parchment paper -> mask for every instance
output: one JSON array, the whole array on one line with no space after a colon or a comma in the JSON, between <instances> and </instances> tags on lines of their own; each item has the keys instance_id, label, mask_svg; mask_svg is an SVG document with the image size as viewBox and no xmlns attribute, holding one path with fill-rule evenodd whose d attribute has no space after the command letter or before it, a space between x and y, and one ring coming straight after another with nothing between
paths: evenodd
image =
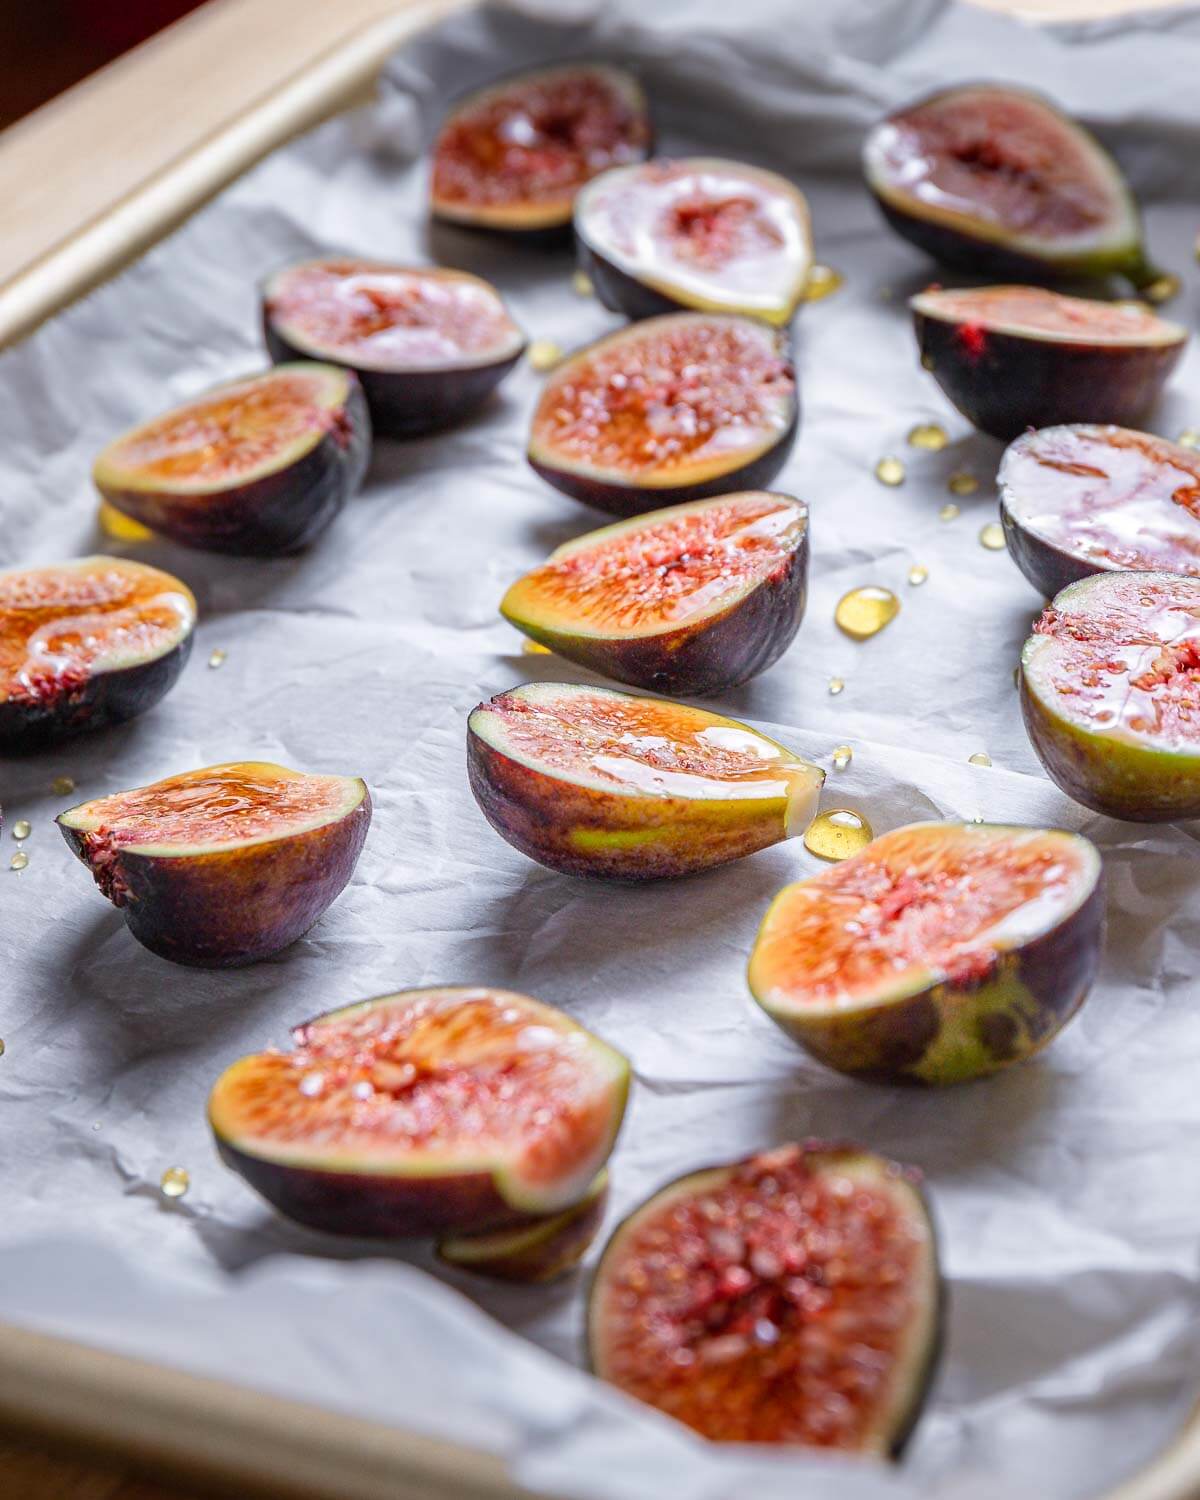
<instances>
[{"instance_id":1,"label":"parchment paper","mask_svg":"<svg viewBox=\"0 0 1200 1500\"><path fill-rule=\"evenodd\" d=\"M1197 1242L1200 1231L1200 1027L1193 976L1200 943L1200 850L1195 827L1134 827L1087 815L1042 776L1020 725L1011 672L1038 599L1004 554L981 549L999 446L970 432L918 366L904 301L934 270L882 227L856 173L861 130L884 108L936 83L984 75L1040 85L1105 129L1147 200L1152 250L1188 283L1172 311L1191 321L1200 158L1200 19L1182 15L1045 33L929 0L792 5L786 0L633 0L540 7L528 1L452 20L394 61L383 101L277 153L116 282L63 315L0 363L0 566L117 547L97 535L89 461L110 435L219 379L261 366L254 282L282 261L325 247L475 268L500 284L529 334L577 346L616 321L572 289L570 256L448 232L426 239L421 152L448 98L476 82L541 58L601 54L634 62L649 84L666 149L739 154L791 173L811 196L818 252L847 276L842 292L803 311L796 331L804 413L801 440L778 484L812 503L814 556L809 613L795 646L765 677L717 702L827 765L837 742L853 744L853 766L829 777L826 802L860 808L879 832L916 818L978 816L1081 828L1105 850L1112 927L1103 977L1082 1015L1038 1062L986 1083L927 1095L852 1084L808 1061L749 1001L742 972L757 921L777 888L816 866L797 841L690 882L636 891L564 879L524 861L484 825L465 784L464 719L476 701L526 678L581 675L551 658L529 658L495 609L504 586L558 543L604 519L545 487L523 463L523 439L540 378L523 367L484 414L450 436L379 448L366 490L305 556L282 562L227 560L157 544L125 548L188 580L202 609L196 655L173 695L138 723L32 760L0 762L5 820L32 819L29 868L0 874L1 1317L507 1453L520 1479L570 1497L704 1496L1073 1495L1096 1491L1144 1461L1177 1425L1200 1379ZM951 1292L948 1348L931 1408L901 1469L711 1448L579 1372L584 1282L509 1292L431 1269L428 1255L310 1236L277 1220L215 1158L202 1116L207 1089L222 1067L320 1010L401 986L487 980L557 1002L631 1055L638 1081L615 1163L614 1219L664 1181L693 1167L807 1133L857 1138L924 1169L937 1207ZM225 975L177 969L141 949L69 854L50 820L68 802L242 756L367 777L376 820L352 885L306 940L272 962ZM896 589L904 610L883 636L858 646L834 631L832 607L845 588L871 581ZM1200 416L1200 356L1191 351L1154 426L1171 435ZM967 466L983 481L954 522L939 521L949 472ZM905 450L905 432L921 419L945 422L954 442L940 455ZM192 1172L188 1197L164 1206L156 1185L172 1163ZM885 490L871 472L885 452L905 458L907 484ZM62 773L78 781L78 797L55 799L48 787ZM930 569L921 589L905 583L914 562Z\"/></svg>"}]
</instances>

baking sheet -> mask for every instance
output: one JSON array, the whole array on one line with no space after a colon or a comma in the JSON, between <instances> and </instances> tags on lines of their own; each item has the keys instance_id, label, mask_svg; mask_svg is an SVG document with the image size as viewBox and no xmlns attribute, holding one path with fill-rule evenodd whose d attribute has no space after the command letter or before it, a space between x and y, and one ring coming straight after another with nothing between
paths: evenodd
<instances>
[{"instance_id":1,"label":"baking sheet","mask_svg":"<svg viewBox=\"0 0 1200 1500\"><path fill-rule=\"evenodd\" d=\"M1077 809L1043 777L1020 727L1011 671L1038 599L1004 555L979 547L1000 446L969 431L918 367L903 302L932 269L881 227L855 171L862 128L887 106L934 84L985 73L1044 87L1106 129L1146 199L1153 252L1187 282L1172 312L1191 321L1196 280L1190 254L1200 176L1200 19L1182 14L1045 33L929 0L788 4L784 0L524 3L448 21L393 62L382 101L278 152L134 268L0 361L0 567L110 549L175 570L197 591L202 617L194 659L171 697L136 724L0 770L5 822L32 819L28 869L0 874L0 1091L7 1142L0 1163L0 1317L505 1453L520 1480L571 1497L693 1496L1074 1495L1097 1491L1148 1458L1177 1426L1198 1384L1200 1036L1191 983L1200 944L1198 829L1124 826ZM694 881L644 890L590 886L531 866L487 829L469 796L462 759L466 714L478 699L530 677L587 676L550 658L528 657L495 608L504 586L559 542L604 520L543 485L523 463L524 431L541 379L523 367L484 414L451 436L379 448L366 490L303 558L262 563L103 540L95 528L89 461L112 433L217 380L261 365L254 282L280 262L326 247L463 266L497 281L529 334L576 346L616 323L572 288L569 256L424 227L421 151L449 96L534 60L598 53L634 62L650 87L665 150L725 151L791 173L811 196L818 254L846 274L846 287L798 321L802 438L777 484L811 502L814 547L809 614L793 649L765 677L716 701L826 765L835 743L854 746L852 767L830 775L825 803L858 807L879 831L919 818L980 816L1081 828L1106 852L1112 921L1104 976L1082 1015L1039 1062L983 1084L931 1095L851 1084L807 1061L747 998L743 962L768 899L816 864L796 841ZM853 1136L925 1169L938 1212L951 1293L948 1348L931 1407L900 1470L709 1447L579 1373L583 1282L509 1291L432 1268L427 1253L322 1239L279 1222L215 1159L202 1115L219 1069L319 1010L400 986L486 980L552 1000L630 1053L638 1080L616 1159L613 1219L679 1172L801 1134ZM241 756L367 777L376 819L352 886L307 939L274 961L230 975L182 971L139 949L52 828L54 776L72 775L81 798ZM876 641L855 645L834 630L832 607L844 589L871 581L901 594L901 617ZM1200 356L1190 351L1153 426L1171 435L1200 416ZM965 466L983 481L952 523L939 520L948 474ZM940 455L905 449L905 432L920 420L943 421L954 440ZM173 1163L192 1172L188 1197L164 1206L156 1184ZM885 452L905 458L908 482L885 490L871 472ZM904 582L914 562L930 569L921 589Z\"/></svg>"}]
</instances>

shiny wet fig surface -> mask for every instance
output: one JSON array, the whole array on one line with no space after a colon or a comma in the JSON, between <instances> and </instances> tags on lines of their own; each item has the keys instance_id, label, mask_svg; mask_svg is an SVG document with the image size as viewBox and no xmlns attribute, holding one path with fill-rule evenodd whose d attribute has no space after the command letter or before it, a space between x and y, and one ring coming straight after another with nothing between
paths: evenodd
<instances>
[{"instance_id":1,"label":"shiny wet fig surface","mask_svg":"<svg viewBox=\"0 0 1200 1500\"><path fill-rule=\"evenodd\" d=\"M191 651L197 604L189 588L174 576L141 563L96 555L59 564L0 572L0 753L38 749L72 735L125 721L153 707L173 687Z\"/></svg>"},{"instance_id":2,"label":"shiny wet fig surface","mask_svg":"<svg viewBox=\"0 0 1200 1500\"><path fill-rule=\"evenodd\" d=\"M790 496L750 491L668 508L600 529L562 545L543 564L510 587L500 604L502 614L531 638L561 656L631 686L677 695L711 694L760 674L787 649L800 625L807 595L808 507Z\"/></svg>"},{"instance_id":3,"label":"shiny wet fig surface","mask_svg":"<svg viewBox=\"0 0 1200 1500\"><path fill-rule=\"evenodd\" d=\"M1109 572L1082 579L1058 593L1037 623L1023 650L1020 671L1021 706L1031 741L1049 776L1072 798L1099 813L1142 823L1200 817L1200 579L1162 572Z\"/></svg>"},{"instance_id":4,"label":"shiny wet fig surface","mask_svg":"<svg viewBox=\"0 0 1200 1500\"><path fill-rule=\"evenodd\" d=\"M468 767L472 790L486 818L501 836L531 858L564 873L632 880L667 879L716 866L804 832L815 811L825 773L764 735L731 719L675 702L561 683L538 683L515 688L479 705L468 720Z\"/></svg>"},{"instance_id":5,"label":"shiny wet fig surface","mask_svg":"<svg viewBox=\"0 0 1200 1500\"><path fill-rule=\"evenodd\" d=\"M445 987L403 991L335 1010L294 1029L292 1052L266 1051L238 1060L218 1079L209 1100L209 1118L222 1158L285 1216L328 1233L395 1238L426 1234L476 1234L503 1228L532 1227L589 1199L617 1136L625 1106L630 1071L625 1059L558 1009L519 994L486 987Z\"/></svg>"},{"instance_id":6,"label":"shiny wet fig surface","mask_svg":"<svg viewBox=\"0 0 1200 1500\"><path fill-rule=\"evenodd\" d=\"M122 912L133 937L154 952L177 963L200 967L230 967L269 957L297 940L316 922L350 880L370 824L371 802L365 784L358 778L305 774L265 762L240 762L204 768L90 801L61 814L57 821L70 848L90 870L99 888Z\"/></svg>"},{"instance_id":7,"label":"shiny wet fig surface","mask_svg":"<svg viewBox=\"0 0 1200 1500\"><path fill-rule=\"evenodd\" d=\"M898 1454L919 1415L940 1352L942 1293L935 1234L918 1174L854 1145L811 1141L781 1146L737 1162L691 1173L667 1185L628 1217L608 1243L594 1280L588 1308L589 1349L595 1374L714 1441L794 1445L882 1458Z\"/></svg>"},{"instance_id":8,"label":"shiny wet fig surface","mask_svg":"<svg viewBox=\"0 0 1200 1500\"><path fill-rule=\"evenodd\" d=\"M750 958L749 987L768 1015L825 1065L857 1076L883 1081L947 1084L979 1077L1024 1059L1044 1047L1081 1006L1098 971L1104 922L1101 856L1087 839L1062 831L995 824L915 823L883 835L834 867L782 890L767 912Z\"/></svg>"}]
</instances>

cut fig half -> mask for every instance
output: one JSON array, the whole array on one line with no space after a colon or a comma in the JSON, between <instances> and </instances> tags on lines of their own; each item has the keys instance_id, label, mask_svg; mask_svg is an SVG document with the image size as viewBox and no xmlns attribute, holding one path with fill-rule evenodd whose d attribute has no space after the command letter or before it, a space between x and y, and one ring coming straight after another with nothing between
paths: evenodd
<instances>
[{"instance_id":1,"label":"cut fig half","mask_svg":"<svg viewBox=\"0 0 1200 1500\"><path fill-rule=\"evenodd\" d=\"M609 1172L605 1167L579 1203L558 1213L515 1228L499 1229L480 1234L461 1234L442 1240L437 1247L438 1256L449 1265L490 1278L522 1284L543 1284L574 1271L589 1249L602 1225L609 1194Z\"/></svg>"},{"instance_id":2,"label":"cut fig half","mask_svg":"<svg viewBox=\"0 0 1200 1500\"><path fill-rule=\"evenodd\" d=\"M779 327L790 322L804 296L812 255L809 213L804 195L779 174L732 161L701 157L656 160L611 170L592 180L579 194L575 206L575 230L581 267L589 274L604 305L633 319L684 309L756 316Z\"/></svg>"},{"instance_id":3,"label":"cut fig half","mask_svg":"<svg viewBox=\"0 0 1200 1500\"><path fill-rule=\"evenodd\" d=\"M825 772L763 735L732 719L674 702L561 683L536 683L517 687L478 706L468 720L468 764L471 787L485 817L502 837L532 859L563 873L641 881L682 876L720 865L805 831L816 809Z\"/></svg>"},{"instance_id":4,"label":"cut fig half","mask_svg":"<svg viewBox=\"0 0 1200 1500\"><path fill-rule=\"evenodd\" d=\"M1184 351L1188 331L1136 303L1114 303L1067 296L1049 289L1025 286L996 286L967 290L928 289L910 300L923 367L930 371L952 403L979 429L1007 442L1029 427L1080 422L1129 424L1136 422L1153 406Z\"/></svg>"},{"instance_id":5,"label":"cut fig half","mask_svg":"<svg viewBox=\"0 0 1200 1500\"><path fill-rule=\"evenodd\" d=\"M1009 551L1026 578L1048 599L1073 582L1103 571L1163 571L1200 577L1200 453L1149 434L1113 426L1072 425L1044 428L1019 437L1004 453L998 476L1002 522Z\"/></svg>"},{"instance_id":6,"label":"cut fig half","mask_svg":"<svg viewBox=\"0 0 1200 1500\"><path fill-rule=\"evenodd\" d=\"M1021 705L1030 740L1048 774L1067 795L1094 811L1135 822L1175 821L1200 817L1200 579L1163 572L1106 572L1080 580L1059 593L1037 623L1022 652L1020 675Z\"/></svg>"},{"instance_id":7,"label":"cut fig half","mask_svg":"<svg viewBox=\"0 0 1200 1500\"><path fill-rule=\"evenodd\" d=\"M768 910L749 961L749 988L766 1013L818 1060L844 1073L877 1081L949 1084L981 1077L1031 1056L1049 1042L1082 1005L1097 973L1103 939L1104 903L1101 858L1090 841L1065 831L995 825L928 822L888 832L833 868L783 889Z\"/></svg>"},{"instance_id":8,"label":"cut fig half","mask_svg":"<svg viewBox=\"0 0 1200 1500\"><path fill-rule=\"evenodd\" d=\"M197 604L189 588L173 575L132 561L97 556L46 566L0 572L0 753L34 750L79 732L95 730L133 718L156 705L174 685L191 651Z\"/></svg>"},{"instance_id":9,"label":"cut fig half","mask_svg":"<svg viewBox=\"0 0 1200 1500\"><path fill-rule=\"evenodd\" d=\"M71 850L89 867L100 890L120 909L133 936L153 952L182 965L217 968L253 963L284 949L308 931L348 883L365 839L372 810L366 786L359 778L304 774L270 763L242 762L208 767L85 803L60 815L57 821Z\"/></svg>"},{"instance_id":10,"label":"cut fig half","mask_svg":"<svg viewBox=\"0 0 1200 1500\"><path fill-rule=\"evenodd\" d=\"M460 421L483 402L520 359L526 343L495 288L477 276L442 268L411 268L345 257L325 257L290 266L270 277L263 292L263 320L268 351L275 361L317 360L351 369L362 385L376 436L403 437L434 431Z\"/></svg>"},{"instance_id":11,"label":"cut fig half","mask_svg":"<svg viewBox=\"0 0 1200 1500\"><path fill-rule=\"evenodd\" d=\"M546 563L511 586L501 603L501 613L529 637L559 655L621 682L674 695L711 694L755 677L775 662L796 636L807 600L808 506L788 496L754 491L654 511L595 531L557 548Z\"/></svg>"},{"instance_id":12,"label":"cut fig half","mask_svg":"<svg viewBox=\"0 0 1200 1500\"><path fill-rule=\"evenodd\" d=\"M795 1445L882 1458L898 1456L921 1411L940 1354L943 1295L934 1228L917 1173L853 1145L811 1141L762 1152L743 1161L691 1173L662 1188L618 1227L601 1258L588 1303L590 1360L597 1375L714 1441Z\"/></svg>"},{"instance_id":13,"label":"cut fig half","mask_svg":"<svg viewBox=\"0 0 1200 1500\"><path fill-rule=\"evenodd\" d=\"M736 316L684 313L649 319L601 339L562 363L547 382L534 415L528 451L529 462L548 482L576 499L621 516L636 515L669 504L768 485L786 461L795 439L798 420L797 386L785 334L762 323Z\"/></svg>"},{"instance_id":14,"label":"cut fig half","mask_svg":"<svg viewBox=\"0 0 1200 1500\"><path fill-rule=\"evenodd\" d=\"M315 362L280 366L265 374L221 385L114 440L96 459L92 477L103 498L117 511L182 545L233 555L276 556L299 550L322 532L361 483L370 455L370 424L362 389L352 372Z\"/></svg>"},{"instance_id":15,"label":"cut fig half","mask_svg":"<svg viewBox=\"0 0 1200 1500\"><path fill-rule=\"evenodd\" d=\"M652 132L646 100L639 83L628 72L608 65L589 63L557 66L514 75L465 97L452 106L434 144L430 193L433 216L445 221L490 230L525 232L562 229L570 224L576 194L586 181L609 168L644 159L651 149Z\"/></svg>"},{"instance_id":16,"label":"cut fig half","mask_svg":"<svg viewBox=\"0 0 1200 1500\"><path fill-rule=\"evenodd\" d=\"M1138 206L1117 164L1088 130L1036 93L999 85L975 84L939 91L888 116L867 134L862 159L867 182L891 227L936 260L975 273L1017 278L1096 277L1119 273L1139 289L1161 276L1145 259Z\"/></svg>"},{"instance_id":17,"label":"cut fig half","mask_svg":"<svg viewBox=\"0 0 1200 1500\"><path fill-rule=\"evenodd\" d=\"M630 1077L626 1059L557 1009L518 994L491 988L450 987L404 991L335 1010L295 1029L293 1052L268 1051L243 1058L220 1076L209 1099L209 1119L223 1160L286 1217L327 1233L393 1238L430 1234L474 1234L521 1225L565 1212L589 1197L614 1145L623 1116Z\"/></svg>"}]
</instances>

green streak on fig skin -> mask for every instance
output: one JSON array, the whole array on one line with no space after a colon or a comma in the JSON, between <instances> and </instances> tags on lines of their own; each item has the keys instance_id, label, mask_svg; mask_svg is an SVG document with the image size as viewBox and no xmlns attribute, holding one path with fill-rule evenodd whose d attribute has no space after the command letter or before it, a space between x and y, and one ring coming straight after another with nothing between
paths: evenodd
<instances>
[{"instance_id":1,"label":"green streak on fig skin","mask_svg":"<svg viewBox=\"0 0 1200 1500\"><path fill-rule=\"evenodd\" d=\"M609 1171L605 1167L580 1203L558 1214L511 1229L481 1234L464 1234L441 1241L436 1248L440 1259L456 1268L487 1277L522 1284L545 1284L573 1271L590 1248L602 1224L609 1199Z\"/></svg>"}]
</instances>

